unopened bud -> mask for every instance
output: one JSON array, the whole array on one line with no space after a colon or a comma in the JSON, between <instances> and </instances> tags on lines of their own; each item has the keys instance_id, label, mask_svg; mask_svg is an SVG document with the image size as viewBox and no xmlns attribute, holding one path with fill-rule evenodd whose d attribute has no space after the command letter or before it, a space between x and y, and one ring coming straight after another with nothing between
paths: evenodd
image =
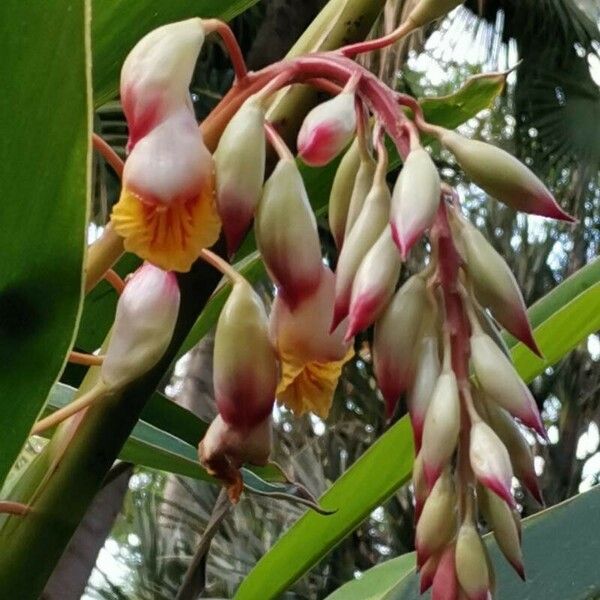
<instances>
[{"instance_id":1,"label":"unopened bud","mask_svg":"<svg viewBox=\"0 0 600 600\"><path fill-rule=\"evenodd\" d=\"M220 139L218 147L214 155L217 191L217 206L222 222L228 250L230 256L237 250L253 219L255 210L261 197L265 166L265 153L264 110L259 103L251 99L243 105L229 122Z\"/></svg>"},{"instance_id":2,"label":"unopened bud","mask_svg":"<svg viewBox=\"0 0 600 600\"><path fill-rule=\"evenodd\" d=\"M336 299L332 329L336 328L339 323L347 316L350 304L353 283L357 271L364 257L380 236L388 221L390 204L390 193L385 181L376 178L366 199L362 210L354 226L348 236L341 250L336 270Z\"/></svg>"},{"instance_id":3,"label":"unopened bud","mask_svg":"<svg viewBox=\"0 0 600 600\"><path fill-rule=\"evenodd\" d=\"M407 398L407 406L409 411L417 449L421 448L424 422L427 411L436 383L441 371L437 336L429 333L420 340L417 350L418 354L416 370L413 383Z\"/></svg>"},{"instance_id":4,"label":"unopened bud","mask_svg":"<svg viewBox=\"0 0 600 600\"><path fill-rule=\"evenodd\" d=\"M440 178L437 170L428 152L422 148L416 148L409 153L394 187L391 211L391 223L393 239L404 259L414 244L432 224L440 201Z\"/></svg>"},{"instance_id":5,"label":"unopened bud","mask_svg":"<svg viewBox=\"0 0 600 600\"><path fill-rule=\"evenodd\" d=\"M410 387L414 379L415 361L415 350L424 312L427 306L426 286L423 277L416 274L407 280L397 292L375 324L373 346L373 366L378 385L385 399L388 417L392 414L402 393ZM421 413L421 389L415 396L416 413ZM440 371L433 375L435 381Z\"/></svg>"},{"instance_id":6,"label":"unopened bud","mask_svg":"<svg viewBox=\"0 0 600 600\"><path fill-rule=\"evenodd\" d=\"M373 182L374 176L376 169L376 162L369 156L362 156L360 160L360 164L357 171L348 208L345 226L345 237L347 237L352 229L362 209Z\"/></svg>"},{"instance_id":7,"label":"unopened bud","mask_svg":"<svg viewBox=\"0 0 600 600\"><path fill-rule=\"evenodd\" d=\"M130 52L123 65L121 73L120 94L123 109L128 122L129 134L128 150L132 149L136 143L161 121L174 108L191 107L189 88L198 55L204 40L204 30L201 18L190 19L165 25L150 32L139 41Z\"/></svg>"},{"instance_id":8,"label":"unopened bud","mask_svg":"<svg viewBox=\"0 0 600 600\"><path fill-rule=\"evenodd\" d=\"M431 600L459 600L459 586L456 573L455 562L455 544L449 544L444 550L441 557L433 580Z\"/></svg>"},{"instance_id":9,"label":"unopened bud","mask_svg":"<svg viewBox=\"0 0 600 600\"><path fill-rule=\"evenodd\" d=\"M146 263L136 271L126 284L117 304L116 314L111 336L101 370L101 378L109 389L118 389L140 377L156 365L167 349L172 338L179 310L180 294L176 278L173 273L166 272L150 264Z\"/></svg>"},{"instance_id":10,"label":"unopened bud","mask_svg":"<svg viewBox=\"0 0 600 600\"><path fill-rule=\"evenodd\" d=\"M500 549L518 574L525 581L525 577L519 533L513 514L513 510L500 498L496 494L485 488L480 488L478 495L478 500L484 517L489 526L492 531Z\"/></svg>"},{"instance_id":11,"label":"unopened bud","mask_svg":"<svg viewBox=\"0 0 600 600\"><path fill-rule=\"evenodd\" d=\"M358 332L368 327L379 317L391 298L398 280L401 266L401 261L391 236L389 224L383 231L378 239L363 259L357 271L353 284L350 305L348 330L345 339L350 339Z\"/></svg>"},{"instance_id":12,"label":"unopened bud","mask_svg":"<svg viewBox=\"0 0 600 600\"><path fill-rule=\"evenodd\" d=\"M432 22L445 16L462 3L462 0L419 0L410 13L407 19L411 21L415 27L420 27Z\"/></svg>"},{"instance_id":13,"label":"unopened bud","mask_svg":"<svg viewBox=\"0 0 600 600\"><path fill-rule=\"evenodd\" d=\"M351 199L355 185L356 175L361 164L358 140L355 140L343 157L339 165L334 178L330 194L328 206L328 219L330 230L338 250L342 248L345 236L346 224Z\"/></svg>"},{"instance_id":14,"label":"unopened bud","mask_svg":"<svg viewBox=\"0 0 600 600\"><path fill-rule=\"evenodd\" d=\"M319 283L322 265L320 244L316 221L308 199L302 178L294 161L281 159L266 183L255 221L257 244L269 273L288 302L292 307L315 290Z\"/></svg>"},{"instance_id":15,"label":"unopened bud","mask_svg":"<svg viewBox=\"0 0 600 600\"><path fill-rule=\"evenodd\" d=\"M467 521L460 526L456 544L456 571L459 582L469 600L487 600L490 587L490 577L485 549L479 534L474 524Z\"/></svg>"},{"instance_id":16,"label":"unopened bud","mask_svg":"<svg viewBox=\"0 0 600 600\"><path fill-rule=\"evenodd\" d=\"M491 399L538 433L541 437L547 437L535 400L506 357L489 336L481 332L475 332L471 337L471 359L476 376L483 391Z\"/></svg>"},{"instance_id":17,"label":"unopened bud","mask_svg":"<svg viewBox=\"0 0 600 600\"><path fill-rule=\"evenodd\" d=\"M508 412L486 398L486 408L489 422L508 450L513 469L515 475L523 484L540 504L544 503L537 476L535 471L533 455L530 446L513 419Z\"/></svg>"},{"instance_id":18,"label":"unopened bud","mask_svg":"<svg viewBox=\"0 0 600 600\"><path fill-rule=\"evenodd\" d=\"M490 315L487 310L482 308L478 305L475 305L474 308L478 321L482 329L494 342L508 359L512 361L511 353L498 326Z\"/></svg>"},{"instance_id":19,"label":"unopened bud","mask_svg":"<svg viewBox=\"0 0 600 600\"><path fill-rule=\"evenodd\" d=\"M456 498L453 481L449 469L446 469L438 479L431 491L425 503L416 528L415 545L417 552L417 562L419 566L423 565L431 556L443 548L446 544L456 533L456 519L455 512Z\"/></svg>"},{"instance_id":20,"label":"unopened bud","mask_svg":"<svg viewBox=\"0 0 600 600\"><path fill-rule=\"evenodd\" d=\"M438 553L429 557L428 559L419 570L419 590L421 594L425 593L432 585L440 560L440 554Z\"/></svg>"},{"instance_id":21,"label":"unopened bud","mask_svg":"<svg viewBox=\"0 0 600 600\"><path fill-rule=\"evenodd\" d=\"M304 162L312 166L322 166L328 163L344 149L350 142L356 131L356 115L354 94L350 92L342 92L335 97L318 105L310 111L305 118L298 135L297 146L299 155Z\"/></svg>"},{"instance_id":22,"label":"unopened bud","mask_svg":"<svg viewBox=\"0 0 600 600\"><path fill-rule=\"evenodd\" d=\"M526 166L504 150L481 141L468 139L453 131L444 130L439 138L442 145L452 152L467 176L488 194L518 211L573 222L573 218L562 210L546 187Z\"/></svg>"},{"instance_id":23,"label":"unopened bud","mask_svg":"<svg viewBox=\"0 0 600 600\"><path fill-rule=\"evenodd\" d=\"M480 483L491 490L511 506L515 507L515 502L511 491L512 469L508 453L503 443L489 425L480 420L472 426L470 432L470 444L469 453L470 463L476 477Z\"/></svg>"},{"instance_id":24,"label":"unopened bud","mask_svg":"<svg viewBox=\"0 0 600 600\"><path fill-rule=\"evenodd\" d=\"M422 512L423 506L428 495L429 491L425 477L421 452L417 453L413 466L412 481L414 490L415 508L415 521L418 521Z\"/></svg>"},{"instance_id":25,"label":"unopened bud","mask_svg":"<svg viewBox=\"0 0 600 600\"><path fill-rule=\"evenodd\" d=\"M452 220L455 228L459 230L462 241L469 275L474 285L477 298L485 306L491 309L494 316L500 324L537 354L540 355L527 315L525 303L515 277L502 257L476 228L466 220L455 215Z\"/></svg>"},{"instance_id":26,"label":"unopened bud","mask_svg":"<svg viewBox=\"0 0 600 600\"><path fill-rule=\"evenodd\" d=\"M267 316L262 302L248 283L242 281L235 284L220 314L216 329L214 348L214 366L213 375L216 405L224 421L240 429L248 430L263 420L271 413L275 398L278 372L275 353L269 341Z\"/></svg>"},{"instance_id":27,"label":"unopened bud","mask_svg":"<svg viewBox=\"0 0 600 600\"><path fill-rule=\"evenodd\" d=\"M426 415L424 424L421 451L423 458L425 475L429 486L433 485L444 468L449 462L455 450L460 429L460 405L458 387L456 377L453 371L449 370L441 373L437 380Z\"/></svg>"}]
</instances>

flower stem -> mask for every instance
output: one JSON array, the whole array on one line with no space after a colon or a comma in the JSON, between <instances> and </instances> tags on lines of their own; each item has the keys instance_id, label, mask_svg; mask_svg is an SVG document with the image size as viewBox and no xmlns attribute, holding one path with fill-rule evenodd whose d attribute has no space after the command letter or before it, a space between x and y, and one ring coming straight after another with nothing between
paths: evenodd
<instances>
[{"instance_id":1,"label":"flower stem","mask_svg":"<svg viewBox=\"0 0 600 600\"><path fill-rule=\"evenodd\" d=\"M92 137L93 148L97 150L120 178L122 177L124 166L124 162L106 141L97 134L93 132Z\"/></svg>"},{"instance_id":2,"label":"flower stem","mask_svg":"<svg viewBox=\"0 0 600 600\"><path fill-rule=\"evenodd\" d=\"M402 23L393 31L382 37L353 44L342 47L337 52L347 57L351 58L360 54L384 48L393 44L416 29L416 25L410 20L407 20Z\"/></svg>"},{"instance_id":3,"label":"flower stem","mask_svg":"<svg viewBox=\"0 0 600 600\"><path fill-rule=\"evenodd\" d=\"M69 404L56 411L47 417L37 422L32 429L30 435L38 435L44 431L53 427L91 405L91 404L105 396L108 390L105 385L100 382L87 392Z\"/></svg>"},{"instance_id":4,"label":"flower stem","mask_svg":"<svg viewBox=\"0 0 600 600\"><path fill-rule=\"evenodd\" d=\"M71 351L69 355L68 361L72 363L81 365L90 366L99 366L103 364L104 356L83 353L75 351Z\"/></svg>"},{"instance_id":5,"label":"flower stem","mask_svg":"<svg viewBox=\"0 0 600 600\"><path fill-rule=\"evenodd\" d=\"M0 514L9 514L19 516L24 516L28 514L30 510L28 506L24 504L18 502L6 501L0 501Z\"/></svg>"},{"instance_id":6,"label":"flower stem","mask_svg":"<svg viewBox=\"0 0 600 600\"><path fill-rule=\"evenodd\" d=\"M223 41L227 49L234 70L235 76L238 81L244 79L248 73L244 58L240 47L235 36L229 26L224 22L217 19L207 19L202 22L207 34L213 32L217 33Z\"/></svg>"},{"instance_id":7,"label":"flower stem","mask_svg":"<svg viewBox=\"0 0 600 600\"><path fill-rule=\"evenodd\" d=\"M121 295L125 287L125 283L118 273L112 269L110 269L104 274L104 279L114 288L118 295Z\"/></svg>"},{"instance_id":8,"label":"flower stem","mask_svg":"<svg viewBox=\"0 0 600 600\"><path fill-rule=\"evenodd\" d=\"M203 249L199 257L219 271L230 280L232 284L239 283L246 283L245 278L241 275L227 262L222 258L213 252L207 249Z\"/></svg>"},{"instance_id":9,"label":"flower stem","mask_svg":"<svg viewBox=\"0 0 600 600\"><path fill-rule=\"evenodd\" d=\"M273 148L281 160L295 160L288 146L278 133L272 123L265 121L264 126L268 139Z\"/></svg>"}]
</instances>

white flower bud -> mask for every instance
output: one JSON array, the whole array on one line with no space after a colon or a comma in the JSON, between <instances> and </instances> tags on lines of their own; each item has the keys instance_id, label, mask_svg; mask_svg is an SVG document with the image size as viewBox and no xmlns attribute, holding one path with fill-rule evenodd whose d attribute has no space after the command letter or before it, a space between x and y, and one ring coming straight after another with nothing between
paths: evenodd
<instances>
[{"instance_id":1,"label":"white flower bud","mask_svg":"<svg viewBox=\"0 0 600 600\"><path fill-rule=\"evenodd\" d=\"M487 600L490 588L490 576L486 552L479 534L474 524L470 522L464 522L459 529L456 545L456 573L461 586L469 600Z\"/></svg>"}]
</instances>

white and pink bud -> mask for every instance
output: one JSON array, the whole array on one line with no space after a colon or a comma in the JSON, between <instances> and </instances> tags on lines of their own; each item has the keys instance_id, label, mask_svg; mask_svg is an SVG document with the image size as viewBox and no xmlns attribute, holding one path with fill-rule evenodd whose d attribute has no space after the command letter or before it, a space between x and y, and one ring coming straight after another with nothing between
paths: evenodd
<instances>
[{"instance_id":1,"label":"white and pink bud","mask_svg":"<svg viewBox=\"0 0 600 600\"><path fill-rule=\"evenodd\" d=\"M441 366L439 358L439 345L437 336L434 331L429 331L419 340L417 348L417 364L414 379L407 398L407 403L414 435L416 448L420 449L422 442L423 429L428 407L438 378L441 371Z\"/></svg>"},{"instance_id":2,"label":"white and pink bud","mask_svg":"<svg viewBox=\"0 0 600 600\"><path fill-rule=\"evenodd\" d=\"M257 244L270 275L291 307L311 294L319 284L322 268L321 250L316 220L308 199L302 178L294 160L281 159L265 184L262 198L259 205L255 220L255 228Z\"/></svg>"},{"instance_id":3,"label":"white and pink bud","mask_svg":"<svg viewBox=\"0 0 600 600\"><path fill-rule=\"evenodd\" d=\"M352 229L364 205L367 196L372 186L376 169L376 163L370 155L366 154L360 156L360 163L357 171L347 212L344 237L347 237Z\"/></svg>"},{"instance_id":4,"label":"white and pink bud","mask_svg":"<svg viewBox=\"0 0 600 600\"><path fill-rule=\"evenodd\" d=\"M350 303L348 332L345 339L350 339L358 332L366 328L376 321L382 313L391 298L400 274L401 261L392 239L390 227L386 226L382 233L363 259L358 269L353 283Z\"/></svg>"},{"instance_id":5,"label":"white and pink bud","mask_svg":"<svg viewBox=\"0 0 600 600\"><path fill-rule=\"evenodd\" d=\"M394 187L390 218L393 238L404 260L412 247L432 225L440 200L440 178L437 170L428 152L420 146L409 153Z\"/></svg>"},{"instance_id":6,"label":"white and pink bud","mask_svg":"<svg viewBox=\"0 0 600 600\"><path fill-rule=\"evenodd\" d=\"M445 130L438 137L445 148L452 152L465 173L472 181L493 197L516 210L528 213L566 221L573 222L573 218L561 209L551 193L541 181L522 163L504 150L481 141L468 139L453 131Z\"/></svg>"},{"instance_id":7,"label":"white and pink bud","mask_svg":"<svg viewBox=\"0 0 600 600\"><path fill-rule=\"evenodd\" d=\"M328 223L337 249L341 250L344 240L349 209L357 174L359 170L361 162L358 140L356 139L342 158L338 167L333 181L328 204Z\"/></svg>"},{"instance_id":8,"label":"white and pink bud","mask_svg":"<svg viewBox=\"0 0 600 600\"><path fill-rule=\"evenodd\" d=\"M451 543L445 548L441 556L432 584L431 600L459 600L459 585L456 573L455 562L455 544Z\"/></svg>"},{"instance_id":9,"label":"white and pink bud","mask_svg":"<svg viewBox=\"0 0 600 600\"><path fill-rule=\"evenodd\" d=\"M413 465L412 480L414 490L415 508L415 521L418 521L422 512L423 506L429 494L429 488L425 479L422 456L420 452L418 452Z\"/></svg>"},{"instance_id":10,"label":"white and pink bud","mask_svg":"<svg viewBox=\"0 0 600 600\"><path fill-rule=\"evenodd\" d=\"M349 310L353 284L356 273L364 257L380 236L388 222L390 206L390 193L385 180L385 171L379 171L367 196L363 207L354 226L348 235L340 252L336 270L336 297L332 331L347 315Z\"/></svg>"},{"instance_id":11,"label":"white and pink bud","mask_svg":"<svg viewBox=\"0 0 600 600\"><path fill-rule=\"evenodd\" d=\"M455 563L457 577L461 587L469 600L488 600L490 588L490 575L486 551L475 525L469 521L465 521L460 527L456 542Z\"/></svg>"},{"instance_id":12,"label":"white and pink bud","mask_svg":"<svg viewBox=\"0 0 600 600\"><path fill-rule=\"evenodd\" d=\"M419 587L420 595L424 593L432 586L437 569L441 558L440 553L439 553L429 557L429 558L421 567L419 571Z\"/></svg>"},{"instance_id":13,"label":"white and pink bud","mask_svg":"<svg viewBox=\"0 0 600 600\"><path fill-rule=\"evenodd\" d=\"M509 562L524 581L525 577L519 530L515 521L513 510L500 498L496 494L485 488L480 488L478 495L478 502L485 519L493 533L499 547Z\"/></svg>"},{"instance_id":14,"label":"white and pink bud","mask_svg":"<svg viewBox=\"0 0 600 600\"><path fill-rule=\"evenodd\" d=\"M528 318L524 300L514 275L502 257L476 228L465 219L453 213L452 224L459 233L469 276L474 285L476 295L481 304L490 309L499 323L534 352L540 355Z\"/></svg>"},{"instance_id":15,"label":"white and pink bud","mask_svg":"<svg viewBox=\"0 0 600 600\"><path fill-rule=\"evenodd\" d=\"M265 169L265 160L266 144L264 126L265 113L260 103L251 97L242 106L229 122L222 135L214 155L217 193L217 208L222 221L229 256L237 250L251 224L261 196Z\"/></svg>"},{"instance_id":16,"label":"white and pink bud","mask_svg":"<svg viewBox=\"0 0 600 600\"><path fill-rule=\"evenodd\" d=\"M546 440L547 436L536 403L528 388L522 381L507 358L490 337L480 331L476 331L471 337L471 360L475 374L482 390L487 396L514 416L518 418L527 426L533 429Z\"/></svg>"},{"instance_id":17,"label":"white and pink bud","mask_svg":"<svg viewBox=\"0 0 600 600\"><path fill-rule=\"evenodd\" d=\"M130 52L125 61L121 72L120 95L124 112L128 122L129 132L128 150L132 150L140 139L142 138L172 111L185 107L191 111L191 102L189 87L196 61L205 37L204 27L200 18L190 19L165 25L153 30L141 39Z\"/></svg>"},{"instance_id":18,"label":"white and pink bud","mask_svg":"<svg viewBox=\"0 0 600 600\"><path fill-rule=\"evenodd\" d=\"M378 385L384 397L388 416L393 413L401 394L411 387L415 374L415 347L418 343L419 334L423 318L423 314L427 309L427 300L425 280L419 275L414 275L407 280L396 293L375 324L373 346L373 366ZM424 415L425 408L421 399L423 386L420 386L413 399L416 413ZM428 359L423 368L427 368L430 362ZM435 383L439 369L437 373L433 375Z\"/></svg>"},{"instance_id":19,"label":"white and pink bud","mask_svg":"<svg viewBox=\"0 0 600 600\"><path fill-rule=\"evenodd\" d=\"M450 470L446 469L440 476L433 487L425 503L420 517L417 524L415 536L415 546L417 553L417 564L420 568L430 557L441 550L452 538L456 533L456 495Z\"/></svg>"},{"instance_id":20,"label":"white and pink bud","mask_svg":"<svg viewBox=\"0 0 600 600\"><path fill-rule=\"evenodd\" d=\"M323 166L337 156L350 142L356 131L356 114L354 93L345 91L333 98L314 107L305 118L298 135L297 144L298 154L306 164L313 166Z\"/></svg>"},{"instance_id":21,"label":"white and pink bud","mask_svg":"<svg viewBox=\"0 0 600 600\"><path fill-rule=\"evenodd\" d=\"M176 278L173 273L164 271L146 262L128 281L118 301L114 324L104 360L101 369L101 379L110 390L119 389L145 374L161 360L171 341L179 312L180 294Z\"/></svg>"},{"instance_id":22,"label":"white and pink bud","mask_svg":"<svg viewBox=\"0 0 600 600\"><path fill-rule=\"evenodd\" d=\"M500 439L489 425L482 421L478 421L473 424L470 430L470 436L469 457L471 466L478 481L496 494L512 507L516 505L512 494L511 487L513 472L508 451Z\"/></svg>"},{"instance_id":23,"label":"white and pink bud","mask_svg":"<svg viewBox=\"0 0 600 600\"><path fill-rule=\"evenodd\" d=\"M427 483L432 487L445 467L449 462L456 448L460 429L460 404L458 386L455 374L451 369L442 371L437 380L426 415L423 430L421 451L423 458L424 470Z\"/></svg>"},{"instance_id":24,"label":"white and pink bud","mask_svg":"<svg viewBox=\"0 0 600 600\"><path fill-rule=\"evenodd\" d=\"M507 448L510 458L514 474L523 484L540 504L544 503L537 476L535 471L533 455L531 448L515 422L508 412L486 398L486 409L489 423Z\"/></svg>"},{"instance_id":25,"label":"white and pink bud","mask_svg":"<svg viewBox=\"0 0 600 600\"><path fill-rule=\"evenodd\" d=\"M214 348L214 361L213 376L216 404L219 412L225 422L240 430L249 430L265 419L271 413L274 402L278 376L276 356L268 335L268 320L262 301L247 282L236 282L220 314L216 329Z\"/></svg>"},{"instance_id":26,"label":"white and pink bud","mask_svg":"<svg viewBox=\"0 0 600 600\"><path fill-rule=\"evenodd\" d=\"M240 469L243 464L248 464L256 466L263 466L268 463L272 444L272 428L270 415L249 429L240 429L227 422L218 414L209 427L198 447L199 463L205 468L208 474L217 478L226 486L231 502L237 503L243 488L243 482Z\"/></svg>"}]
</instances>

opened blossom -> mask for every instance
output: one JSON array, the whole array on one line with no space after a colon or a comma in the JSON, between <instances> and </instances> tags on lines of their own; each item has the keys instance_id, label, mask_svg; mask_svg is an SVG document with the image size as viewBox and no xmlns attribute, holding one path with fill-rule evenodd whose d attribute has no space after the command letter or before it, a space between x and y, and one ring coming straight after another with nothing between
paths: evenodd
<instances>
[{"instance_id":1,"label":"opened blossom","mask_svg":"<svg viewBox=\"0 0 600 600\"><path fill-rule=\"evenodd\" d=\"M344 341L347 325L345 320L330 334L330 325L333 314L335 286L334 276L328 267L323 265L319 285L313 293L305 298L292 309L283 295L277 295L272 306L270 321L270 335L279 357L281 368L281 376L277 390L277 399L298 415L311 411L323 418L328 415L343 365L354 356L353 344Z\"/></svg>"},{"instance_id":2,"label":"opened blossom","mask_svg":"<svg viewBox=\"0 0 600 600\"><path fill-rule=\"evenodd\" d=\"M194 66L204 35L199 18L166 26L149 34L134 47L124 65L121 80L121 92L130 131L129 154L123 173L123 186L119 201L112 210L111 221L116 232L123 237L125 249L167 270L188 271L202 249L215 243L220 233L220 223L215 204L213 160L204 143L196 122L188 89Z\"/></svg>"}]
</instances>

